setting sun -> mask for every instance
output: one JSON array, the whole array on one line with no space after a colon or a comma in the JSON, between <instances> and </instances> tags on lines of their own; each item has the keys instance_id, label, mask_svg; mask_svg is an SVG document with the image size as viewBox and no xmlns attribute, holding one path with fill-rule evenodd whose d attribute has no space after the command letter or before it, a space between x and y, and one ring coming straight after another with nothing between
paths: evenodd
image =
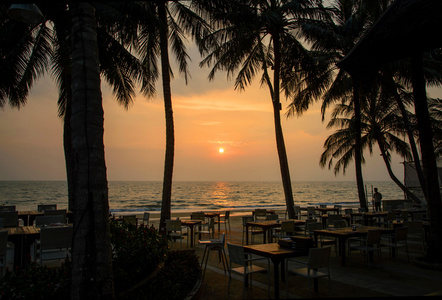
<instances>
[{"instance_id":1,"label":"setting sun","mask_svg":"<svg viewBox=\"0 0 442 300\"><path fill-rule=\"evenodd\" d=\"M223 152L224 154L224 148L219 148L218 152L222 154Z\"/></svg>"}]
</instances>

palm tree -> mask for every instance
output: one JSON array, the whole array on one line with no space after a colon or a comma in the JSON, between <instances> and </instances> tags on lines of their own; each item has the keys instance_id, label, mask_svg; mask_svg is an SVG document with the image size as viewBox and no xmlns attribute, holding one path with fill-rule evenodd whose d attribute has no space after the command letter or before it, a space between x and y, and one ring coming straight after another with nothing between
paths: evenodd
<instances>
[{"instance_id":1,"label":"palm tree","mask_svg":"<svg viewBox=\"0 0 442 300\"><path fill-rule=\"evenodd\" d=\"M179 65L179 71L185 75L186 84L188 77L188 66L187 61L189 57L186 51L184 40L185 35L201 36L206 29L205 21L193 11L190 9L190 5L183 4L184 1L158 0L145 3L143 9L145 15L139 20L140 24L140 36L138 41L136 47L142 58L145 65L149 72L149 82L155 82L158 77L157 59L159 58L161 62L161 70L166 126L166 144L164 168L162 202L161 208L160 227L161 232L165 230L165 221L171 217L171 201L175 146L173 108L172 103L171 80L172 74L169 56L169 43ZM153 87L148 88L144 87L143 90L151 97L155 92Z\"/></svg>"},{"instance_id":2,"label":"palm tree","mask_svg":"<svg viewBox=\"0 0 442 300\"><path fill-rule=\"evenodd\" d=\"M367 84L361 82L337 66L338 62L342 60L351 50L366 30L373 20L369 12L376 11L382 11L383 7L380 2L341 0L336 0L331 7L323 8L324 14L329 17L319 20L313 19L304 21L301 28L306 38L311 44L312 56L316 59L309 72L298 74L298 87L293 93L293 100L290 105L287 113L288 117L303 113L313 101L323 99L321 108L323 120L328 107L337 101L344 103L351 102L354 108L354 124L350 127L356 131L352 136L354 145L352 155L355 162L356 179L360 204L361 208L368 208L365 196L362 172L363 159L361 149L362 145L361 134L361 124L360 103L364 101L363 96L366 92Z\"/></svg>"},{"instance_id":3,"label":"palm tree","mask_svg":"<svg viewBox=\"0 0 442 300\"><path fill-rule=\"evenodd\" d=\"M238 70L235 81L235 89L244 90L256 74L261 73L261 84L268 87L272 103L277 149L288 214L290 218L294 218L294 203L289 168L280 115L281 107L280 92L290 95L296 84L293 75L297 70L295 66L308 62L307 52L297 36L300 18L314 14L313 1L300 1L254 0L234 1L201 1L198 8L210 15L212 22L216 28L211 34L205 37L200 45L200 51L205 57L199 65L212 67L208 79L213 79L217 70L226 70L229 77Z\"/></svg>"},{"instance_id":4,"label":"palm tree","mask_svg":"<svg viewBox=\"0 0 442 300\"><path fill-rule=\"evenodd\" d=\"M378 91L374 90L368 98L366 103L362 107L361 111L362 147L369 149L369 153L373 154L373 146L377 144L391 179L406 193L408 197L417 203L421 202L410 190L405 187L392 171L391 164L391 150L399 154L405 159L409 160L411 157L409 145L400 138L404 134L403 125L403 120L397 107L391 99L386 98ZM333 163L333 159L341 157L335 165L335 174L338 173L341 167L344 173L347 165L351 160L354 151L351 139L353 134L351 128L354 124L354 109L351 105L341 104L335 106L331 119L327 126L329 128L336 126L341 128L327 139L324 145L325 150L321 156L320 164L323 168L328 161L328 167L331 168Z\"/></svg>"}]
</instances>

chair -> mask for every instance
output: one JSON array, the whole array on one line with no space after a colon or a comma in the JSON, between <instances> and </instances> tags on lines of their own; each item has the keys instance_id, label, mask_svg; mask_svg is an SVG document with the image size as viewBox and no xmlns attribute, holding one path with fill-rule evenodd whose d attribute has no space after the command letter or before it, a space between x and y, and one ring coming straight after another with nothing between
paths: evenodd
<instances>
[{"instance_id":1,"label":"chair","mask_svg":"<svg viewBox=\"0 0 442 300\"><path fill-rule=\"evenodd\" d=\"M278 218L279 218L277 214L273 214L269 215L266 215L266 221L274 220L278 220Z\"/></svg>"},{"instance_id":2,"label":"chair","mask_svg":"<svg viewBox=\"0 0 442 300\"><path fill-rule=\"evenodd\" d=\"M1 205L0 208L0 212L7 211L14 211L16 210L16 206L14 205Z\"/></svg>"},{"instance_id":3,"label":"chair","mask_svg":"<svg viewBox=\"0 0 442 300\"><path fill-rule=\"evenodd\" d=\"M41 265L45 261L50 260L54 260L63 259L70 256L70 252L72 244L73 226L64 226L62 227L47 227L41 228L40 233L40 240L35 243L35 261L39 260Z\"/></svg>"},{"instance_id":4,"label":"chair","mask_svg":"<svg viewBox=\"0 0 442 300\"><path fill-rule=\"evenodd\" d=\"M264 221L267 219L267 213L266 209L255 209L254 216L254 218L255 222Z\"/></svg>"},{"instance_id":5,"label":"chair","mask_svg":"<svg viewBox=\"0 0 442 300\"><path fill-rule=\"evenodd\" d=\"M333 228L334 226L334 222L337 221L343 220L341 214L328 214L327 219L327 228Z\"/></svg>"},{"instance_id":6,"label":"chair","mask_svg":"<svg viewBox=\"0 0 442 300\"><path fill-rule=\"evenodd\" d=\"M43 216L37 216L35 220L35 226L40 227L45 226L49 226L55 224L59 225L64 224L65 224L65 220L62 215L53 215L45 216L47 215Z\"/></svg>"},{"instance_id":7,"label":"chair","mask_svg":"<svg viewBox=\"0 0 442 300\"><path fill-rule=\"evenodd\" d=\"M320 204L319 207L322 208L327 208L327 205L325 204Z\"/></svg>"},{"instance_id":8,"label":"chair","mask_svg":"<svg viewBox=\"0 0 442 300\"><path fill-rule=\"evenodd\" d=\"M296 218L300 220L301 218L301 207L299 206L294 206L295 216Z\"/></svg>"},{"instance_id":9,"label":"chair","mask_svg":"<svg viewBox=\"0 0 442 300\"><path fill-rule=\"evenodd\" d=\"M205 241L198 241L200 245L205 245L205 248L201 262L201 268L203 265L205 259L205 264L203 274L203 279L205 278L204 277L210 252L211 251L217 251L219 255L219 262L223 262L224 273L226 273L227 265L227 258L224 247L225 241L225 233L222 233L220 239L213 239Z\"/></svg>"},{"instance_id":10,"label":"chair","mask_svg":"<svg viewBox=\"0 0 442 300\"><path fill-rule=\"evenodd\" d=\"M401 211L400 214L400 219L404 221L404 222L408 221L408 211Z\"/></svg>"},{"instance_id":11,"label":"chair","mask_svg":"<svg viewBox=\"0 0 442 300\"><path fill-rule=\"evenodd\" d=\"M50 210L56 210L57 208L57 204L39 204L37 207L37 211L40 212L44 212Z\"/></svg>"},{"instance_id":12,"label":"chair","mask_svg":"<svg viewBox=\"0 0 442 300\"><path fill-rule=\"evenodd\" d=\"M199 233L201 236L205 234L209 235L208 236L208 239L212 239L214 238L214 234L215 222L214 218L210 218L209 222L206 226L202 227Z\"/></svg>"},{"instance_id":13,"label":"chair","mask_svg":"<svg viewBox=\"0 0 442 300\"><path fill-rule=\"evenodd\" d=\"M18 216L18 212L16 211L2 211L4 212L0 212L0 218L4 219L3 220L3 227L17 227L19 223Z\"/></svg>"},{"instance_id":14,"label":"chair","mask_svg":"<svg viewBox=\"0 0 442 300\"><path fill-rule=\"evenodd\" d=\"M167 235L171 237L175 242L178 237L180 240L180 248L182 245L183 231L181 221L179 220L166 220L166 229Z\"/></svg>"},{"instance_id":15,"label":"chair","mask_svg":"<svg viewBox=\"0 0 442 300\"><path fill-rule=\"evenodd\" d=\"M193 212L191 215L191 220L197 220L201 221L201 224L197 227L200 229L204 226L208 224L205 220L205 216L204 212ZM196 231L195 234L197 233Z\"/></svg>"},{"instance_id":16,"label":"chair","mask_svg":"<svg viewBox=\"0 0 442 300\"><path fill-rule=\"evenodd\" d=\"M143 217L143 226L148 227L149 225L150 213L148 212L144 212Z\"/></svg>"},{"instance_id":17,"label":"chair","mask_svg":"<svg viewBox=\"0 0 442 300\"><path fill-rule=\"evenodd\" d=\"M224 215L220 215L220 219L221 219L219 222L220 224L224 223L225 225L225 230L227 233L227 223L229 226L229 231L231 230L230 227L230 211L226 211ZM218 223L218 222L217 220L216 223Z\"/></svg>"},{"instance_id":18,"label":"chair","mask_svg":"<svg viewBox=\"0 0 442 300\"><path fill-rule=\"evenodd\" d=\"M281 227L276 229L275 233L273 233L271 237L274 238L280 239L281 238L289 238L289 237L294 235L295 227L295 222L292 220L281 221Z\"/></svg>"},{"instance_id":19,"label":"chair","mask_svg":"<svg viewBox=\"0 0 442 300\"><path fill-rule=\"evenodd\" d=\"M316 211L315 207L311 206L310 206L308 207L307 208L307 218L310 219L315 219L316 221Z\"/></svg>"},{"instance_id":20,"label":"chair","mask_svg":"<svg viewBox=\"0 0 442 300\"><path fill-rule=\"evenodd\" d=\"M7 244L8 232L6 231L0 231L0 280L2 279L6 272L7 256L6 258L7 252Z\"/></svg>"},{"instance_id":21,"label":"chair","mask_svg":"<svg viewBox=\"0 0 442 300\"><path fill-rule=\"evenodd\" d=\"M333 206L335 207L334 208L339 210L335 213L338 214L342 214L342 205L337 204Z\"/></svg>"},{"instance_id":22,"label":"chair","mask_svg":"<svg viewBox=\"0 0 442 300\"><path fill-rule=\"evenodd\" d=\"M407 241L408 237L407 236L408 228L406 227L397 227L394 234L389 237L389 241L386 243L381 245L386 246L388 246L390 250L390 257L392 257L394 252L395 256L396 256L399 248L404 248L407 254L407 260L409 261L408 243Z\"/></svg>"},{"instance_id":23,"label":"chair","mask_svg":"<svg viewBox=\"0 0 442 300\"><path fill-rule=\"evenodd\" d=\"M62 216L63 220L62 223L67 224L67 210L65 209L61 209L59 210L45 210L44 215L47 216L59 215Z\"/></svg>"},{"instance_id":24,"label":"chair","mask_svg":"<svg viewBox=\"0 0 442 300\"><path fill-rule=\"evenodd\" d=\"M345 209L344 210L344 214L347 215L351 215L349 214L353 213L353 209L351 208L347 208Z\"/></svg>"},{"instance_id":25,"label":"chair","mask_svg":"<svg viewBox=\"0 0 442 300\"><path fill-rule=\"evenodd\" d=\"M306 223L308 235L312 238L314 238L314 231L323 229L322 224L321 222L312 222L307 224ZM337 243L335 239L325 239L321 237L323 236L319 236L320 239L317 241L315 241L318 246L321 247L325 246L326 245L337 245Z\"/></svg>"},{"instance_id":26,"label":"chair","mask_svg":"<svg viewBox=\"0 0 442 300\"><path fill-rule=\"evenodd\" d=\"M134 215L124 215L123 218L123 223L131 225L137 226L137 217Z\"/></svg>"},{"instance_id":27,"label":"chair","mask_svg":"<svg viewBox=\"0 0 442 300\"><path fill-rule=\"evenodd\" d=\"M306 219L305 221L305 225L303 226L304 232L304 236L307 236L308 230L308 224L313 223L317 223L317 220L315 219ZM322 222L321 224L321 228L317 228L319 229L322 229ZM301 226L300 226L301 228L303 227Z\"/></svg>"},{"instance_id":28,"label":"chair","mask_svg":"<svg viewBox=\"0 0 442 300\"><path fill-rule=\"evenodd\" d=\"M392 226L392 222L396 219L396 213L393 211L388 211L387 216L384 218L385 219L377 224L382 225L387 228Z\"/></svg>"},{"instance_id":29,"label":"chair","mask_svg":"<svg viewBox=\"0 0 442 300\"><path fill-rule=\"evenodd\" d=\"M328 277L329 285L329 294L331 293L331 289L330 270L329 265L331 249L330 247L325 247L323 248L310 248L307 262L290 259L286 259L286 283L287 299L288 297L288 285L289 274L299 275L308 278L309 292L309 296L312 297L311 286L311 280L323 277ZM293 262L305 265L305 267L293 269L289 269L289 262Z\"/></svg>"},{"instance_id":30,"label":"chair","mask_svg":"<svg viewBox=\"0 0 442 300\"><path fill-rule=\"evenodd\" d=\"M254 217L252 216L243 216L242 219L242 224L243 228L242 233L242 244L244 244L244 238L245 234L248 234L248 232L246 232L246 223L248 222L252 222L254 221ZM262 234L262 229L261 232Z\"/></svg>"},{"instance_id":31,"label":"chair","mask_svg":"<svg viewBox=\"0 0 442 300\"><path fill-rule=\"evenodd\" d=\"M252 274L259 273L268 273L268 295L270 298L270 262L268 258L257 258L253 259L250 254L245 253L242 245L238 245L227 243L228 250L229 254L230 262L229 271L228 294L230 294L230 286L232 274L233 273L243 276L243 297L244 299L245 291L246 277L248 276L250 278L250 282L252 282ZM267 260L267 269L253 264L252 261ZM239 265L239 267L234 267L234 265ZM252 287L252 284L249 285Z\"/></svg>"},{"instance_id":32,"label":"chair","mask_svg":"<svg viewBox=\"0 0 442 300\"><path fill-rule=\"evenodd\" d=\"M423 226L423 222L421 221L408 221L403 223L403 225L408 228L408 230L407 235L409 240L418 240L421 245L422 245L422 250L425 250L425 232Z\"/></svg>"},{"instance_id":33,"label":"chair","mask_svg":"<svg viewBox=\"0 0 442 300\"><path fill-rule=\"evenodd\" d=\"M334 220L333 227L336 229L340 228L344 228L348 225L347 224L345 220L336 220L335 222Z\"/></svg>"},{"instance_id":34,"label":"chair","mask_svg":"<svg viewBox=\"0 0 442 300\"><path fill-rule=\"evenodd\" d=\"M358 245L352 245L351 242L353 240L349 240L349 259L351 259L351 250L357 250L361 251L365 254L367 254L367 260L370 269L371 267L370 254L376 252L378 253L378 257L380 261L382 267L382 261L381 240L381 236L382 232L380 228L375 230L369 230L365 239L358 239L359 243Z\"/></svg>"}]
</instances>

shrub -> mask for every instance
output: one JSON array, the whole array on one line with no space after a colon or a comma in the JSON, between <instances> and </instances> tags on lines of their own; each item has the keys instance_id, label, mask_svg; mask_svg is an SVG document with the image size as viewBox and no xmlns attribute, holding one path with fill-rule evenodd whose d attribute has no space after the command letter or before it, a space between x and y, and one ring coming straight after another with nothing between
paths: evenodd
<instances>
[{"instance_id":1,"label":"shrub","mask_svg":"<svg viewBox=\"0 0 442 300\"><path fill-rule=\"evenodd\" d=\"M116 293L123 291L147 276L157 268L160 263L164 261L168 247L168 242L166 237L158 233L154 227L149 228L144 226L139 227L129 224L123 224L111 219L111 235L114 281Z\"/></svg>"}]
</instances>

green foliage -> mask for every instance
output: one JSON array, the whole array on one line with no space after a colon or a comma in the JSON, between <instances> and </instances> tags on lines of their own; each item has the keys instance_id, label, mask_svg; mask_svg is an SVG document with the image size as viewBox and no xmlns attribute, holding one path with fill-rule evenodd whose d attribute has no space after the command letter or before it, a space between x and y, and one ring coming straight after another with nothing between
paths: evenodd
<instances>
[{"instance_id":1,"label":"green foliage","mask_svg":"<svg viewBox=\"0 0 442 300\"><path fill-rule=\"evenodd\" d=\"M58 299L62 299L69 295L71 268L71 261L66 261L61 267L55 268L50 268L33 263L26 268L12 272L7 272L5 276L0 282L0 299L40 299L45 300Z\"/></svg>"},{"instance_id":2,"label":"green foliage","mask_svg":"<svg viewBox=\"0 0 442 300\"><path fill-rule=\"evenodd\" d=\"M202 270L198 258L193 250L178 250L169 252L163 267L153 279L136 290L123 296L123 299L129 299L133 300L140 299L170 299L183 299L192 289L199 278L201 278Z\"/></svg>"},{"instance_id":3,"label":"green foliage","mask_svg":"<svg viewBox=\"0 0 442 300\"><path fill-rule=\"evenodd\" d=\"M154 271L157 267L165 258L168 247L168 242L166 237L158 233L154 227L137 227L130 224L120 223L115 220L110 221L113 262L114 282L116 293L125 290Z\"/></svg>"}]
</instances>

